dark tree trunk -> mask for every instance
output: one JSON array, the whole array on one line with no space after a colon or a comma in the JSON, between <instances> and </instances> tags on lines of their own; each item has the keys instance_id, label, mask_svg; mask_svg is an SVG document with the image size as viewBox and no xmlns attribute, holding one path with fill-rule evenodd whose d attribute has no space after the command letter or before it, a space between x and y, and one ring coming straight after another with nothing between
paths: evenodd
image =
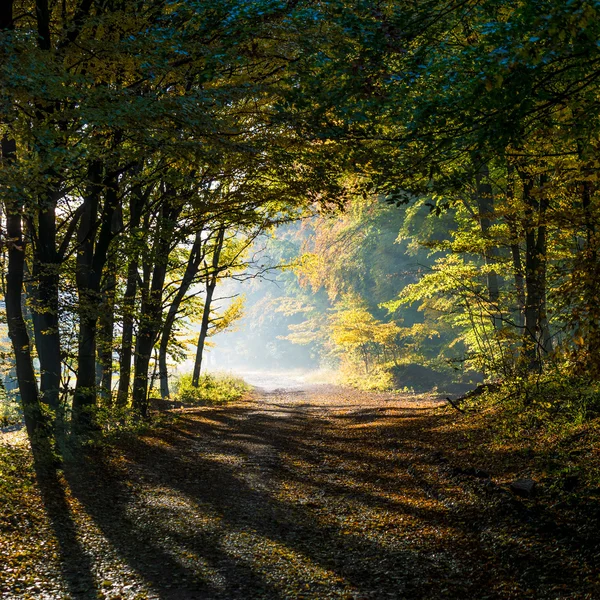
<instances>
[{"instance_id":1,"label":"dark tree trunk","mask_svg":"<svg viewBox=\"0 0 600 600\"><path fill-rule=\"evenodd\" d=\"M37 242L34 251L34 263L33 274L37 284L34 310L38 312L34 320L35 340L40 366L40 383L42 400L58 413L60 409L59 402L62 364L59 325L59 270L60 262L56 247L56 205L58 200L57 191L58 187L55 182L49 186L46 193L38 198L40 207L37 211ZM35 7L39 48L43 51L51 51L50 29L50 13L48 0L36 0ZM36 104L36 112L41 119L47 117L47 112L44 107ZM53 172L46 173L53 179Z\"/></svg>"},{"instance_id":2,"label":"dark tree trunk","mask_svg":"<svg viewBox=\"0 0 600 600\"><path fill-rule=\"evenodd\" d=\"M22 226L23 206L7 198L4 203L6 222L6 237L4 241L7 249L8 261L5 285L5 304L8 334L13 348L16 374L26 427L31 446L37 456L48 450L50 431L49 423L42 409L32 357L30 338L24 317L22 303L25 266L25 242ZM16 141L5 136L0 141L0 157L3 163L10 165L16 161ZM13 30L13 0L0 3L0 31Z\"/></svg>"},{"instance_id":3,"label":"dark tree trunk","mask_svg":"<svg viewBox=\"0 0 600 600\"><path fill-rule=\"evenodd\" d=\"M131 257L128 264L126 286L123 299L122 339L121 344L119 367L119 383L117 395L117 406L124 407L128 401L131 376L131 367L133 351L134 310L137 291L139 259L139 250L135 242L131 251ZM140 225L142 209L146 198L138 187L131 193L129 227L131 238L133 239Z\"/></svg>"},{"instance_id":4,"label":"dark tree trunk","mask_svg":"<svg viewBox=\"0 0 600 600\"><path fill-rule=\"evenodd\" d=\"M34 254L33 277L35 281L35 294L33 308L36 315L33 321L35 334L35 340L40 366L40 377L42 401L49 405L54 411L59 411L59 405L61 374L61 349L59 325L59 271L60 261L56 248L56 203L55 194L51 193L41 200L43 207L38 214L37 233L37 242Z\"/></svg>"},{"instance_id":5,"label":"dark tree trunk","mask_svg":"<svg viewBox=\"0 0 600 600\"><path fill-rule=\"evenodd\" d=\"M167 353L171 332L182 302L198 272L200 264L203 258L202 247L201 232L198 232L190 252L186 269L178 290L169 308L162 330L159 351L159 373L161 397L166 398L170 397L168 378Z\"/></svg>"},{"instance_id":6,"label":"dark tree trunk","mask_svg":"<svg viewBox=\"0 0 600 600\"><path fill-rule=\"evenodd\" d=\"M92 266L94 255L94 241L98 208L101 191L101 180L102 164L96 160L90 166L88 174L89 182L89 189L83 201L83 213L80 220L77 236L76 281L79 299L79 323L77 375L73 404L73 421L76 429L84 429L92 423L92 409L95 403L96 312L94 305L97 301L93 288Z\"/></svg>"},{"instance_id":7,"label":"dark tree trunk","mask_svg":"<svg viewBox=\"0 0 600 600\"><path fill-rule=\"evenodd\" d=\"M35 450L47 448L49 436L49 425L43 412L39 397L37 381L32 360L30 340L22 309L22 299L25 264L25 242L22 230L22 219L23 209L8 200L5 204L6 214L6 244L8 256L8 267L5 299L8 333L14 350L16 373L27 432L32 446ZM10 163L16 159L16 142L3 137L1 144L2 160Z\"/></svg>"},{"instance_id":8,"label":"dark tree trunk","mask_svg":"<svg viewBox=\"0 0 600 600\"><path fill-rule=\"evenodd\" d=\"M79 298L79 319L80 323L77 379L73 402L73 416L75 428L81 431L93 426L93 411L96 404L96 355L98 314L102 297L100 291L103 270L107 260L110 243L114 236L114 215L118 205L117 181L115 176L106 177L100 187L102 165L96 161L90 167L89 177L90 189L84 201L84 211L79 225L76 279ZM96 236L96 220L102 186L105 190L105 198L100 223L100 231Z\"/></svg>"},{"instance_id":9,"label":"dark tree trunk","mask_svg":"<svg viewBox=\"0 0 600 600\"><path fill-rule=\"evenodd\" d=\"M105 404L112 404L112 398L113 348L114 340L114 312L116 281L115 265L111 264L105 278L103 297L98 324L98 360L100 367L100 377L98 383L101 397Z\"/></svg>"},{"instance_id":10,"label":"dark tree trunk","mask_svg":"<svg viewBox=\"0 0 600 600\"><path fill-rule=\"evenodd\" d=\"M210 321L210 314L212 301L218 278L220 256L224 241L225 230L222 226L218 232L212 258L212 273L209 273L208 265L206 268L206 293L200 331L197 345L197 349L192 379L192 386L198 388L204 348L208 332Z\"/></svg>"},{"instance_id":11,"label":"dark tree trunk","mask_svg":"<svg viewBox=\"0 0 600 600\"><path fill-rule=\"evenodd\" d=\"M5 31L14 29L13 10L14 0L3 0L3 2L0 2L0 31ZM7 143L12 143L12 140L6 140Z\"/></svg>"},{"instance_id":12,"label":"dark tree trunk","mask_svg":"<svg viewBox=\"0 0 600 600\"><path fill-rule=\"evenodd\" d=\"M480 225L483 237L486 242L486 248L484 254L485 263L488 268L487 279L488 300L492 306L493 315L492 320L495 328L499 328L501 324L498 312L499 290L499 279L494 266L497 263L498 251L496 247L487 245L492 220L494 216L494 202L492 186L489 180L489 170L487 166L483 164L478 173L476 179L476 200L478 208Z\"/></svg>"},{"instance_id":13,"label":"dark tree trunk","mask_svg":"<svg viewBox=\"0 0 600 600\"><path fill-rule=\"evenodd\" d=\"M518 227L516 214L510 212L505 218L508 227L510 239L510 248L512 260L516 303L517 325L522 332L525 324L525 281L521 253L519 227ZM507 199L511 205L514 201L514 167L509 163L507 174Z\"/></svg>"},{"instance_id":14,"label":"dark tree trunk","mask_svg":"<svg viewBox=\"0 0 600 600\"><path fill-rule=\"evenodd\" d=\"M50 14L48 0L36 0L36 12L38 36L38 44L41 50L51 50L50 27Z\"/></svg>"},{"instance_id":15,"label":"dark tree trunk","mask_svg":"<svg viewBox=\"0 0 600 600\"><path fill-rule=\"evenodd\" d=\"M168 266L168 258L175 226L181 208L173 197L168 197L162 208L152 252L154 267L148 291L142 295L142 302L138 332L136 340L133 390L133 409L141 417L147 417L148 401L148 369L153 348L161 328L162 304L162 294Z\"/></svg>"},{"instance_id":16,"label":"dark tree trunk","mask_svg":"<svg viewBox=\"0 0 600 600\"><path fill-rule=\"evenodd\" d=\"M548 202L543 189L539 189L540 198L534 198L533 181L530 176L524 176L523 185L523 197L525 205L525 217L524 221L526 250L525 265L525 324L523 346L523 355L528 369L534 372L540 372L542 368L542 359L549 350L550 342L546 312L546 256L547 246L545 221Z\"/></svg>"},{"instance_id":17,"label":"dark tree trunk","mask_svg":"<svg viewBox=\"0 0 600 600\"><path fill-rule=\"evenodd\" d=\"M598 255L598 236L596 224L592 210L592 183L586 179L582 184L582 190L581 194L586 240L582 255L581 265L579 269L581 273L580 277L583 290L583 303L580 320L580 331L583 330L585 337L585 358L584 365L586 374L596 380L600 379L600 308L597 303L600 296L600 263ZM587 177L590 173L584 173Z\"/></svg>"}]
</instances>

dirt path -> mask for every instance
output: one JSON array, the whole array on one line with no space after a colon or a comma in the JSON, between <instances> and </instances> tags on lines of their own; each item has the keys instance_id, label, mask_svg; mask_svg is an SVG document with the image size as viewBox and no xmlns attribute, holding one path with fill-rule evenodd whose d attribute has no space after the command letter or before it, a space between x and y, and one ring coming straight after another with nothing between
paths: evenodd
<instances>
[{"instance_id":1,"label":"dirt path","mask_svg":"<svg viewBox=\"0 0 600 600\"><path fill-rule=\"evenodd\" d=\"M53 589L40 582L35 592L9 593L3 597L64 598L152 598L168 600L219 599L349 598L356 599L415 598L537 598L595 598L594 574L598 559L585 551L576 531L555 525L483 476L458 474L433 443L441 420L436 401L355 392L323 385L302 391L263 393L250 401L226 407L185 410L174 425L119 443L103 461L89 460L86 469L66 470L73 523L54 522L60 542L54 562L50 556L39 579L64 582ZM63 565L60 577L55 572L58 564Z\"/></svg>"}]
</instances>

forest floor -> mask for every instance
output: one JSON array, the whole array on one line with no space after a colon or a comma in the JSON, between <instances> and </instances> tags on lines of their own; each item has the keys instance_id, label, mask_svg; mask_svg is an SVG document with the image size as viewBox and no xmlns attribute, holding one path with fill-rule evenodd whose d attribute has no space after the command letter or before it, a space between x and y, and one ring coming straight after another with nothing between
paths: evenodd
<instances>
[{"instance_id":1,"label":"forest floor","mask_svg":"<svg viewBox=\"0 0 600 600\"><path fill-rule=\"evenodd\" d=\"M597 507L563 505L544 492L543 482L534 498L516 498L508 489L513 478L530 475L527 458L504 447L493 451L487 430L432 397L360 392L332 386L308 386L303 390L256 392L251 398L228 406L179 409L171 422L140 435L124 434L106 446L91 449L84 461L69 462L53 482L36 483L28 453L16 434L1 447L3 462L12 465L0 483L0 598L63 599L101 598L185 600L202 599L383 599L600 598L600 549Z\"/></svg>"}]
</instances>

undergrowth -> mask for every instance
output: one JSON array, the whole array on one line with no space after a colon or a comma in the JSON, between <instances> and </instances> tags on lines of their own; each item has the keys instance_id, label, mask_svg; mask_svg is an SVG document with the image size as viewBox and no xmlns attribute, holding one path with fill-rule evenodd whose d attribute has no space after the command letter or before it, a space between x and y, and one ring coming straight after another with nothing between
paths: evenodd
<instances>
[{"instance_id":1,"label":"undergrowth","mask_svg":"<svg viewBox=\"0 0 600 600\"><path fill-rule=\"evenodd\" d=\"M389 391L394 389L394 381L391 372L388 370L376 368L367 374L361 373L353 369L342 371L341 379L345 384L355 388L367 391Z\"/></svg>"},{"instance_id":2,"label":"undergrowth","mask_svg":"<svg viewBox=\"0 0 600 600\"><path fill-rule=\"evenodd\" d=\"M22 419L22 411L18 401L13 393L8 393L0 386L0 427L5 427L21 423Z\"/></svg>"},{"instance_id":3,"label":"undergrowth","mask_svg":"<svg viewBox=\"0 0 600 600\"><path fill-rule=\"evenodd\" d=\"M246 394L251 390L251 387L241 379L227 374L206 374L201 376L197 387L192 386L192 378L191 374L185 374L180 376L175 386L175 399L185 404L210 405L223 404L241 399Z\"/></svg>"},{"instance_id":4,"label":"undergrowth","mask_svg":"<svg viewBox=\"0 0 600 600\"><path fill-rule=\"evenodd\" d=\"M576 493L586 489L600 490L600 384L572 377L549 375L533 379L508 381L497 390L468 401L463 405L464 409L492 431L491 443L497 451L503 449L507 455L516 453L529 456L533 474L546 483L548 490L556 492Z\"/></svg>"}]
</instances>

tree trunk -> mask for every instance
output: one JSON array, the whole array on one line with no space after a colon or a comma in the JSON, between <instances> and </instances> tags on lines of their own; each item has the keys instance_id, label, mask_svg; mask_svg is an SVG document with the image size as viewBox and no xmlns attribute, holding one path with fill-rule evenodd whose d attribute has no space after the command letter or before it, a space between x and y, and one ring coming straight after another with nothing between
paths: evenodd
<instances>
[{"instance_id":1,"label":"tree trunk","mask_svg":"<svg viewBox=\"0 0 600 600\"><path fill-rule=\"evenodd\" d=\"M36 314L34 321L35 339L40 367L40 379L42 400L55 411L59 411L59 399L61 375L61 348L59 326L59 258L56 251L56 202L51 192L42 202L44 208L38 213L37 240L34 256L33 276L36 283L33 310Z\"/></svg>"},{"instance_id":2,"label":"tree trunk","mask_svg":"<svg viewBox=\"0 0 600 600\"><path fill-rule=\"evenodd\" d=\"M14 29L13 8L14 0L5 0L0 3L0 31L9 31ZM14 143L14 140L9 140L7 139L2 141L2 144L7 143Z\"/></svg>"},{"instance_id":3,"label":"tree trunk","mask_svg":"<svg viewBox=\"0 0 600 600\"><path fill-rule=\"evenodd\" d=\"M101 397L104 403L108 405L112 404L112 384L113 362L114 322L114 309L116 284L115 265L111 264L105 278L105 282L103 294L103 300L100 309L100 314L98 324L98 360L100 367L100 377L98 383Z\"/></svg>"},{"instance_id":4,"label":"tree trunk","mask_svg":"<svg viewBox=\"0 0 600 600\"><path fill-rule=\"evenodd\" d=\"M161 210L160 221L157 225L157 233L152 251L154 267L148 292L143 294L138 333L136 340L133 391L133 409L141 417L147 417L148 401L148 369L153 348L161 328L162 300L163 289L167 271L168 259L175 223L181 209L172 197L166 200Z\"/></svg>"},{"instance_id":5,"label":"tree trunk","mask_svg":"<svg viewBox=\"0 0 600 600\"><path fill-rule=\"evenodd\" d=\"M541 372L543 356L549 351L550 338L546 313L546 255L547 247L545 218L548 205L548 201L543 190L540 190L541 196L538 200L533 196L533 181L530 176L525 176L523 183L523 197L525 205L525 236L526 248L525 271L525 287L526 291L525 308L525 323L523 347L523 354L527 367L534 372Z\"/></svg>"},{"instance_id":6,"label":"tree trunk","mask_svg":"<svg viewBox=\"0 0 600 600\"><path fill-rule=\"evenodd\" d=\"M133 352L133 336L135 300L137 292L139 257L139 251L135 243L128 264L126 286L123 299L122 339L121 344L119 367L119 383L116 402L118 407L123 407L127 404L131 379L131 368ZM130 235L133 239L140 225L142 208L146 198L138 187L131 193L130 208L130 219L129 223Z\"/></svg>"},{"instance_id":7,"label":"tree trunk","mask_svg":"<svg viewBox=\"0 0 600 600\"><path fill-rule=\"evenodd\" d=\"M207 274L206 293L200 332L197 345L197 349L192 379L192 386L198 388L204 348L209 329L211 305L218 278L219 268L219 260L224 241L225 228L221 227L218 232L212 259L212 273L208 274L208 266L206 269Z\"/></svg>"},{"instance_id":8,"label":"tree trunk","mask_svg":"<svg viewBox=\"0 0 600 600\"><path fill-rule=\"evenodd\" d=\"M489 232L494 214L494 202L492 186L489 180L489 170L487 165L483 165L477 174L476 179L476 200L478 208L481 231L486 244L486 248L484 252L484 258L488 271L486 276L487 280L488 300L491 304L492 320L495 328L498 329L501 325L498 303L499 299L499 279L494 266L497 263L498 251L495 246L489 246Z\"/></svg>"},{"instance_id":9,"label":"tree trunk","mask_svg":"<svg viewBox=\"0 0 600 600\"><path fill-rule=\"evenodd\" d=\"M8 332L12 345L15 358L16 373L27 432L33 450L46 449L49 437L49 425L43 413L39 395L37 381L32 361L30 340L22 310L22 299L25 259L25 242L22 231L22 208L7 200L5 204L6 212L6 244L8 256L8 267L5 300ZM1 140L2 160L10 163L16 159L16 142L5 137Z\"/></svg>"},{"instance_id":10,"label":"tree trunk","mask_svg":"<svg viewBox=\"0 0 600 600\"><path fill-rule=\"evenodd\" d=\"M581 264L584 268L580 276L583 289L583 310L580 319L585 336L584 342L586 347L584 366L587 374L596 380L600 379L600 308L597 301L600 296L600 262L598 258L598 233L592 210L592 183L585 179L582 183L582 205L586 238ZM587 177L590 173L584 173Z\"/></svg>"},{"instance_id":11,"label":"tree trunk","mask_svg":"<svg viewBox=\"0 0 600 600\"><path fill-rule=\"evenodd\" d=\"M190 252L186 269L178 290L169 308L162 330L159 351L159 373L161 397L164 399L170 397L168 378L167 353L171 332L182 302L185 296L198 272L200 264L203 258L202 247L201 230L196 235L195 240Z\"/></svg>"},{"instance_id":12,"label":"tree trunk","mask_svg":"<svg viewBox=\"0 0 600 600\"><path fill-rule=\"evenodd\" d=\"M73 401L73 420L76 429L83 430L94 426L93 413L96 403L96 357L98 312L101 302L100 286L103 270L107 260L109 246L115 232L113 219L118 203L117 184L116 177L110 176L104 179L103 186L99 185L102 166L98 161L90 165L89 179L91 187L84 201L84 212L81 218L78 233L78 246L76 280L79 298L79 316L80 324L78 354L78 365L76 386ZM99 232L96 236L96 220L102 186L106 190Z\"/></svg>"},{"instance_id":13,"label":"tree trunk","mask_svg":"<svg viewBox=\"0 0 600 600\"><path fill-rule=\"evenodd\" d=\"M75 428L81 430L91 425L93 416L91 412L95 403L96 386L95 375L96 339L96 311L94 306L97 301L93 288L92 266L94 254L94 242L97 214L101 191L100 185L102 165L99 161L93 161L88 170L89 188L83 202L83 213L80 220L77 236L76 281L79 299L78 313L79 317L78 351L76 384L73 402L73 420Z\"/></svg>"},{"instance_id":14,"label":"tree trunk","mask_svg":"<svg viewBox=\"0 0 600 600\"><path fill-rule=\"evenodd\" d=\"M35 456L49 449L50 429L48 421L42 409L32 357L30 339L23 313L22 301L25 266L25 241L22 228L23 206L14 202L7 198L4 203L6 223L6 236L4 241L7 250L8 260L5 288L5 305L8 333L13 348L16 374L27 434ZM17 160L16 140L3 136L0 141L0 160L9 166ZM0 3L0 32L14 29L13 14L13 0Z\"/></svg>"},{"instance_id":15,"label":"tree trunk","mask_svg":"<svg viewBox=\"0 0 600 600\"><path fill-rule=\"evenodd\" d=\"M512 213L505 216L505 219L508 227L510 238L510 246L513 268L513 274L515 290L517 321L518 328L522 333L525 323L525 280L523 272L523 268L520 244L520 237L517 222L516 215ZM514 201L514 167L509 163L507 171L507 199L511 205Z\"/></svg>"}]
</instances>

